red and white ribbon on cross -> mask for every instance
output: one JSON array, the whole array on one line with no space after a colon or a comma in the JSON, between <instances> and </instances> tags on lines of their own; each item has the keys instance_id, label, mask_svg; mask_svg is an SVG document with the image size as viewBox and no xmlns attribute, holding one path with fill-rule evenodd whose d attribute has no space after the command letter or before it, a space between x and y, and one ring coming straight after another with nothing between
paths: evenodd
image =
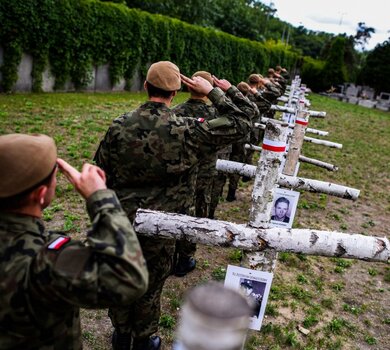
<instances>
[{"instance_id":1,"label":"red and white ribbon on cross","mask_svg":"<svg viewBox=\"0 0 390 350\"><path fill-rule=\"evenodd\" d=\"M305 126L309 125L308 124L308 121L306 119L302 118L296 118L296 119L295 123L298 124Z\"/></svg>"},{"instance_id":2,"label":"red and white ribbon on cross","mask_svg":"<svg viewBox=\"0 0 390 350\"><path fill-rule=\"evenodd\" d=\"M262 149L271 151L276 152L285 152L286 148L286 142L280 141L276 141L272 140L264 139L262 145Z\"/></svg>"}]
</instances>

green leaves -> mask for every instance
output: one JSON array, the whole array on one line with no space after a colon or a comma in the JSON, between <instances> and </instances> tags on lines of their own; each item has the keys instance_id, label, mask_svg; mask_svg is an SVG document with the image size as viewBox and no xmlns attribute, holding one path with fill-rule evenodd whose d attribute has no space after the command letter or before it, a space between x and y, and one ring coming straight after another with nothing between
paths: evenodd
<instances>
[{"instance_id":1,"label":"green leaves","mask_svg":"<svg viewBox=\"0 0 390 350\"><path fill-rule=\"evenodd\" d=\"M207 70L220 77L235 83L246 79L251 72L263 72L270 65L281 64L289 68L295 65L299 55L277 45L266 47L261 43L235 37L217 30L192 25L172 18L128 8L124 5L94 0L16 0L10 1L0 0L0 18L4 19L0 28L0 45L3 49L4 63L0 68L2 75L2 90L11 91L17 79L17 68L23 53L31 54L33 58L33 91L39 92L42 88L42 73L49 63L52 74L55 76L55 89L62 89L70 80L77 90L85 88L91 80L93 67L105 64L109 64L110 80L113 85L124 76L128 88L136 68L144 76L150 63L161 60L170 60L176 63L185 74L189 75L198 70Z\"/></svg>"}]
</instances>

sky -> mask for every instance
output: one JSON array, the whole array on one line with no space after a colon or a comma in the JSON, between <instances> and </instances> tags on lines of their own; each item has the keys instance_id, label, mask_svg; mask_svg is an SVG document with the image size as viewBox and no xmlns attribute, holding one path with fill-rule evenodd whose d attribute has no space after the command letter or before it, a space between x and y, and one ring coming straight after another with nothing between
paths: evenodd
<instances>
[{"instance_id":1,"label":"sky","mask_svg":"<svg viewBox=\"0 0 390 350\"><path fill-rule=\"evenodd\" d=\"M387 0L368 0L364 1L360 0L262 0L263 4L270 5L277 10L275 16L280 19L291 24L296 27L302 25L307 29L337 34L355 35L359 22L365 22L367 27L373 27L376 31L370 38L364 50L372 50L378 43L382 43L390 37L390 2Z\"/></svg>"}]
</instances>

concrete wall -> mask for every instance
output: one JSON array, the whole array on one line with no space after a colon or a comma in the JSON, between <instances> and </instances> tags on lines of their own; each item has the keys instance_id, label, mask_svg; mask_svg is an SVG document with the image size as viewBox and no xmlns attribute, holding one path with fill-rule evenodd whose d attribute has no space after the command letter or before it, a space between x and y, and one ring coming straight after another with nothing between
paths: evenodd
<instances>
[{"instance_id":1,"label":"concrete wall","mask_svg":"<svg viewBox=\"0 0 390 350\"><path fill-rule=\"evenodd\" d=\"M118 83L111 87L109 72L109 64L93 67L90 73L91 77L91 80L84 90L92 92L99 91L123 91L125 87L125 81L122 77ZM18 67L18 79L13 88L14 91L21 92L31 92L32 86L32 79L31 75L33 64L33 59L31 55L23 54L21 61ZM46 67L42 75L42 88L44 92L53 92L53 88L55 83L55 78L50 71L50 67ZM143 81L137 69L131 81L131 91L138 91L143 90ZM74 84L69 81L66 82L64 88L60 91L75 91ZM3 62L3 50L0 46L0 67ZM1 86L2 77L0 72L0 84Z\"/></svg>"}]
</instances>

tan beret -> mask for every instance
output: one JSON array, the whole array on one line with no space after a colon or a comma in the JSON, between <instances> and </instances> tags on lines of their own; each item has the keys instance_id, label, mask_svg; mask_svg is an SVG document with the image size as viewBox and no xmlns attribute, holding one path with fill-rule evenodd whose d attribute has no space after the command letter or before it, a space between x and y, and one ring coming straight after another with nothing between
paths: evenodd
<instances>
[{"instance_id":1,"label":"tan beret","mask_svg":"<svg viewBox=\"0 0 390 350\"><path fill-rule=\"evenodd\" d=\"M161 61L155 63L151 65L147 73L146 80L148 82L154 86L163 90L168 91L175 91L181 89L181 83L180 70L176 65L171 62L167 61Z\"/></svg>"},{"instance_id":2,"label":"tan beret","mask_svg":"<svg viewBox=\"0 0 390 350\"><path fill-rule=\"evenodd\" d=\"M209 72L205 71L196 71L192 76L192 78L198 76L199 76L210 82L210 84L214 86L214 81L211 74Z\"/></svg>"},{"instance_id":3,"label":"tan beret","mask_svg":"<svg viewBox=\"0 0 390 350\"><path fill-rule=\"evenodd\" d=\"M259 83L260 79L259 75L257 74L251 74L248 79L248 82L252 84L256 84Z\"/></svg>"},{"instance_id":4,"label":"tan beret","mask_svg":"<svg viewBox=\"0 0 390 350\"><path fill-rule=\"evenodd\" d=\"M57 152L54 140L46 135L7 134L0 137L0 198L6 198L20 193L31 188L50 175L56 163L57 157Z\"/></svg>"},{"instance_id":5,"label":"tan beret","mask_svg":"<svg viewBox=\"0 0 390 350\"><path fill-rule=\"evenodd\" d=\"M247 95L250 90L250 86L245 82L240 82L237 86L238 90L245 96Z\"/></svg>"}]
</instances>

